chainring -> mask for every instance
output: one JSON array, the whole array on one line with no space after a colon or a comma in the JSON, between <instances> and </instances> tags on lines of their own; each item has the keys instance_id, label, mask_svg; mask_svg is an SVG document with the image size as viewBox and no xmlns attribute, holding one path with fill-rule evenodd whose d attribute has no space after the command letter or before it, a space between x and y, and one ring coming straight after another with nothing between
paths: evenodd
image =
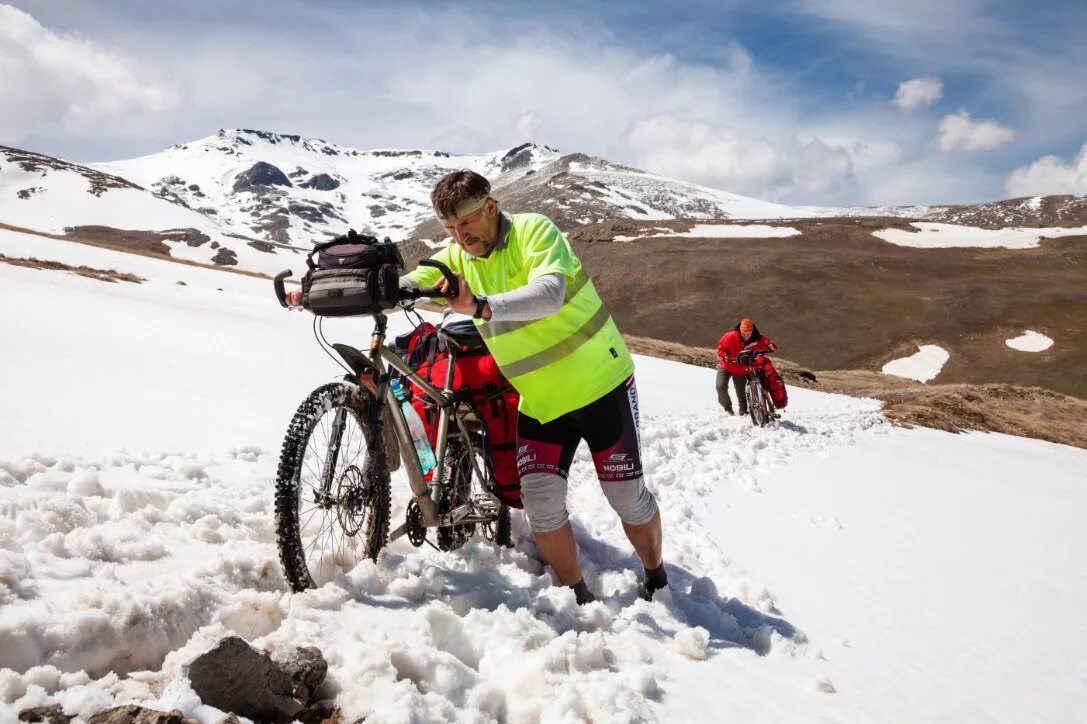
<instances>
[{"instance_id":1,"label":"chainring","mask_svg":"<svg viewBox=\"0 0 1087 724\"><path fill-rule=\"evenodd\" d=\"M426 540L427 531L423 521L423 515L420 507L414 500L408 503L406 514L406 535L410 543L415 547L421 547Z\"/></svg>"}]
</instances>

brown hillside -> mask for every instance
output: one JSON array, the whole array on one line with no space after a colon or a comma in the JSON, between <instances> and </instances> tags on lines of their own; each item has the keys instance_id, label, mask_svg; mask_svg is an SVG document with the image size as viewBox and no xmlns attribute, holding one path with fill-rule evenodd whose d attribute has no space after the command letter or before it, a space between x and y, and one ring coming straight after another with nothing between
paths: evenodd
<instances>
[{"instance_id":1,"label":"brown hillside","mask_svg":"<svg viewBox=\"0 0 1087 724\"><path fill-rule=\"evenodd\" d=\"M1087 235L1045 240L1035 249L922 249L896 246L872 236L873 231L891 227L910 228L907 218L832 218L756 222L795 227L802 235L778 239L703 239L657 236L632 242L613 242L612 238L668 227L681 231L691 228L691 221L651 222L616 220L574 228L567 234L624 333L700 347L715 347L720 335L742 316L752 316L762 332L776 340L784 353L809 369L857 369L877 371L889 360L914 353L918 344L938 344L952 355L936 381L940 383L1002 383L1045 388L1087 399ZM1008 348L1003 342L1030 328L1054 339L1055 345L1043 353L1025 353ZM409 267L434 251L418 240L403 244Z\"/></svg>"}]
</instances>

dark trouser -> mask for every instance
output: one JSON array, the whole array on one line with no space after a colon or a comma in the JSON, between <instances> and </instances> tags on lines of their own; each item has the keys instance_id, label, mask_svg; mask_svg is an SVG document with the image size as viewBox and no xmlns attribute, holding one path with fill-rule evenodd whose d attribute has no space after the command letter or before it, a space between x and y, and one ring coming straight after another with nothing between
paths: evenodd
<instances>
[{"instance_id":1,"label":"dark trouser","mask_svg":"<svg viewBox=\"0 0 1087 724\"><path fill-rule=\"evenodd\" d=\"M742 375L731 375L727 370L718 368L716 379L716 388L719 402L722 407L731 412L733 409L731 401L729 397L728 388L729 379L731 378L736 394L739 406L740 415L747 414L747 403L745 395L745 390L746 378Z\"/></svg>"}]
</instances>

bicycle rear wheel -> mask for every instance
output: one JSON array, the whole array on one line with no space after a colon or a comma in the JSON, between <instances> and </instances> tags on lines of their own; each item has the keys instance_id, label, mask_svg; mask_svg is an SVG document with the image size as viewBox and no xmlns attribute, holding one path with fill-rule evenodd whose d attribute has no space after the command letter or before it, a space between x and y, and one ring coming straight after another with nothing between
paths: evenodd
<instances>
[{"instance_id":1,"label":"bicycle rear wheel","mask_svg":"<svg viewBox=\"0 0 1087 724\"><path fill-rule=\"evenodd\" d=\"M446 452L447 472L444 485L439 498L439 512L443 514L451 512L461 506L470 504L475 490L472 484L474 472L471 453L467 445L459 439L450 438ZM454 550L462 546L475 531L475 524L468 523L449 526L440 526L437 531L438 547L444 551ZM476 456L477 464L483 465L482 459Z\"/></svg>"},{"instance_id":2,"label":"bicycle rear wheel","mask_svg":"<svg viewBox=\"0 0 1087 724\"><path fill-rule=\"evenodd\" d=\"M275 507L277 543L285 577L296 592L322 585L366 558L375 559L388 538L390 511L390 480L385 441L371 439L375 433L368 422L373 396L354 385L341 382L326 385L312 392L295 412L284 441L277 475Z\"/></svg>"}]
</instances>

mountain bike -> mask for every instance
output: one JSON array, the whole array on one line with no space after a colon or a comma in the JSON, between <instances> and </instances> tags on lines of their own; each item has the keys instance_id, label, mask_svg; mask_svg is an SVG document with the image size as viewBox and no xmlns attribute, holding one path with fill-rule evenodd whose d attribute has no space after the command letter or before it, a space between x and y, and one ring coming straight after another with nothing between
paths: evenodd
<instances>
[{"instance_id":1,"label":"mountain bike","mask_svg":"<svg viewBox=\"0 0 1087 724\"><path fill-rule=\"evenodd\" d=\"M757 350L743 350L737 356L737 363L746 366L745 377L745 395L749 414L754 425L758 427L763 427L775 420L779 419L773 400L766 386L761 369L757 365L758 359L767 356L765 352Z\"/></svg>"},{"instance_id":2,"label":"mountain bike","mask_svg":"<svg viewBox=\"0 0 1087 724\"><path fill-rule=\"evenodd\" d=\"M446 324L447 312L436 332L448 343L450 357L443 388L439 389L410 366L393 348L385 344L388 317L382 312L375 312L368 354L343 343L328 344L321 333L317 339L335 351L350 371L343 379L317 388L299 406L288 427L278 466L275 493L276 538L284 574L295 592L317 587L366 558L375 559L388 542L405 535L416 548L423 545L434 530L437 548L447 551L461 547L477 530L498 545L511 546L509 507L498 498L493 465L486 452L484 426L471 404L452 389L457 348L480 348L484 343L473 325ZM404 413L391 383L394 378L411 382L438 410L434 473L428 482ZM404 523L390 533L391 505L390 473L404 464L412 497L406 508ZM447 295L430 289L399 289L400 307L412 312L415 300L457 296L457 280L443 263L426 259L419 264L438 268L450 285ZM284 280L291 273L286 270L273 279L277 299L286 307ZM316 332L322 320L318 316L314 323Z\"/></svg>"}]
</instances>

